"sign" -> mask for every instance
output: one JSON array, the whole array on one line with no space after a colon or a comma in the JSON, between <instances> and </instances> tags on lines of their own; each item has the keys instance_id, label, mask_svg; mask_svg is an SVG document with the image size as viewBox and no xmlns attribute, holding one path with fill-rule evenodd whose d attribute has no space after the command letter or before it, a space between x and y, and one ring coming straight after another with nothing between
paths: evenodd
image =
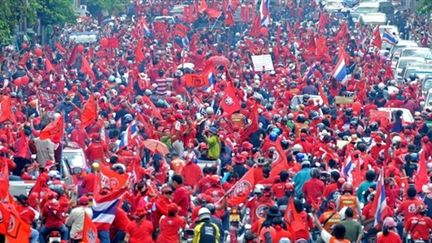
<instances>
[{"instance_id":1,"label":"sign","mask_svg":"<svg viewBox=\"0 0 432 243\"><path fill-rule=\"evenodd\" d=\"M274 70L273 63L271 56L272 55L267 54L265 55L254 55L250 58L252 58L252 60L255 72L260 71L270 71Z\"/></svg>"},{"instance_id":2,"label":"sign","mask_svg":"<svg viewBox=\"0 0 432 243\"><path fill-rule=\"evenodd\" d=\"M352 104L354 102L354 98L352 97L339 96L335 96L335 103L338 104Z\"/></svg>"}]
</instances>

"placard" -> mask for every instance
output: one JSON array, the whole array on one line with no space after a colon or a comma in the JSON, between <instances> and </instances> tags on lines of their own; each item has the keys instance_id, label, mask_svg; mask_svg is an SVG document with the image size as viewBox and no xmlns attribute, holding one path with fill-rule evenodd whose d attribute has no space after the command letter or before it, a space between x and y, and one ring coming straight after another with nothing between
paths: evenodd
<instances>
[{"instance_id":1,"label":"placard","mask_svg":"<svg viewBox=\"0 0 432 243\"><path fill-rule=\"evenodd\" d=\"M338 104L352 104L354 102L354 98L352 97L339 96L335 96L335 103Z\"/></svg>"},{"instance_id":2,"label":"placard","mask_svg":"<svg viewBox=\"0 0 432 243\"><path fill-rule=\"evenodd\" d=\"M265 55L254 55L250 58L252 58L253 65L256 72L262 71L272 71L274 70L273 63L270 53ZM264 67L264 70L263 69Z\"/></svg>"}]
</instances>

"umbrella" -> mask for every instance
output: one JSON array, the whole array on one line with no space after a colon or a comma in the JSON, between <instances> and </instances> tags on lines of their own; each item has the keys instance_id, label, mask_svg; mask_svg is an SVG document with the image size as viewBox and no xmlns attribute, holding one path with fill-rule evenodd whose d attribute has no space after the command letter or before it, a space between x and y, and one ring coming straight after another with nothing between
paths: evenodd
<instances>
[{"instance_id":1,"label":"umbrella","mask_svg":"<svg viewBox=\"0 0 432 243\"><path fill-rule=\"evenodd\" d=\"M159 153L163 155L165 155L169 153L169 149L168 148L163 142L153 139L146 139L143 143L144 147L155 153Z\"/></svg>"},{"instance_id":2,"label":"umbrella","mask_svg":"<svg viewBox=\"0 0 432 243\"><path fill-rule=\"evenodd\" d=\"M181 70L185 71L184 70L188 69L192 71L194 70L195 65L192 63L182 63L184 64L180 64L177 68L177 69Z\"/></svg>"},{"instance_id":3,"label":"umbrella","mask_svg":"<svg viewBox=\"0 0 432 243\"><path fill-rule=\"evenodd\" d=\"M228 66L230 62L228 58L222 55L216 55L218 56L213 56L208 59L207 61L208 63L212 63L213 65L217 65Z\"/></svg>"}]
</instances>

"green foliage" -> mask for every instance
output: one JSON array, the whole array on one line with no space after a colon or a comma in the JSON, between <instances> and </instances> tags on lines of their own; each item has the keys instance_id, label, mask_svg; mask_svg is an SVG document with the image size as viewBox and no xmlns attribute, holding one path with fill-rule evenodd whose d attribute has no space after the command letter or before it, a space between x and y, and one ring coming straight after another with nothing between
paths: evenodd
<instances>
[{"instance_id":1,"label":"green foliage","mask_svg":"<svg viewBox=\"0 0 432 243\"><path fill-rule=\"evenodd\" d=\"M423 13L432 13L432 1L430 0L420 0L419 5L419 11Z\"/></svg>"},{"instance_id":2,"label":"green foliage","mask_svg":"<svg viewBox=\"0 0 432 243\"><path fill-rule=\"evenodd\" d=\"M0 9L0 44L5 44L9 43L11 35L12 32L18 22L19 18L20 4L16 3L18 2L14 0L2 0L2 5Z\"/></svg>"},{"instance_id":3,"label":"green foliage","mask_svg":"<svg viewBox=\"0 0 432 243\"><path fill-rule=\"evenodd\" d=\"M87 5L87 8L90 13L94 16L100 16L104 13L109 14L114 14L119 12L123 12L125 8L130 1L126 0L82 0L81 3Z\"/></svg>"},{"instance_id":4,"label":"green foliage","mask_svg":"<svg viewBox=\"0 0 432 243\"><path fill-rule=\"evenodd\" d=\"M41 21L41 24L45 26L50 25L62 25L69 22L74 22L76 17L74 13L72 2L69 0L31 0L30 4L32 9L36 10L37 16Z\"/></svg>"}]
</instances>

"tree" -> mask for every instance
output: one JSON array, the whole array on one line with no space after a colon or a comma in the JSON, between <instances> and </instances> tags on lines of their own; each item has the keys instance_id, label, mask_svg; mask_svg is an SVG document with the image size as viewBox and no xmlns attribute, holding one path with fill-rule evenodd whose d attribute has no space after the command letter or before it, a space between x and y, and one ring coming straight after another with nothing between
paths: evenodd
<instances>
[{"instance_id":1,"label":"tree","mask_svg":"<svg viewBox=\"0 0 432 243\"><path fill-rule=\"evenodd\" d=\"M432 1L430 0L420 0L419 7L419 11L423 13L432 13Z\"/></svg>"},{"instance_id":2,"label":"tree","mask_svg":"<svg viewBox=\"0 0 432 243\"><path fill-rule=\"evenodd\" d=\"M27 15L27 7L18 0L2 0L2 5L0 9L0 45L7 44L9 43L14 29L19 22L20 14Z\"/></svg>"},{"instance_id":3,"label":"tree","mask_svg":"<svg viewBox=\"0 0 432 243\"><path fill-rule=\"evenodd\" d=\"M76 18L71 0L31 0L30 3L31 9L35 10L37 16L40 20L43 26L54 25L64 25L65 23L74 22Z\"/></svg>"},{"instance_id":4,"label":"tree","mask_svg":"<svg viewBox=\"0 0 432 243\"><path fill-rule=\"evenodd\" d=\"M109 15L118 12L122 12L130 1L126 0L82 0L81 3L87 5L87 8L90 13L94 16L101 16L105 14Z\"/></svg>"}]
</instances>

